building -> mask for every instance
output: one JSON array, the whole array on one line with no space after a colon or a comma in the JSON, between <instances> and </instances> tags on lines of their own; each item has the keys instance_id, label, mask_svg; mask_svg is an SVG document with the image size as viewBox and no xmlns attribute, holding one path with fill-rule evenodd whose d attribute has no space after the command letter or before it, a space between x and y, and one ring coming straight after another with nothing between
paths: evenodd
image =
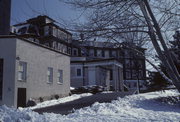
<instances>
[{"instance_id":1,"label":"building","mask_svg":"<svg viewBox=\"0 0 180 122\"><path fill-rule=\"evenodd\" d=\"M66 54L71 54L71 48L72 34L69 32L61 28L55 24L55 20L52 19L47 16L40 16L30 19L23 23L20 23L11 27L11 32L16 35L21 35L21 37L25 38L34 42L41 44L59 51Z\"/></svg>"},{"instance_id":2,"label":"building","mask_svg":"<svg viewBox=\"0 0 180 122\"><path fill-rule=\"evenodd\" d=\"M108 86L108 90L111 85L115 90L119 91L123 91L124 86L130 90L142 90L145 88L146 76L145 57L141 55L143 54L144 56L145 50L146 49L138 47L134 44L126 43L117 43L105 42L85 41L74 41L72 42L74 46L72 49L71 66L71 85L75 87L77 87L85 85L97 85ZM92 78L94 78L93 81L95 82L92 82ZM132 49L128 48L130 47L134 49ZM136 50L140 52L138 52L134 51ZM111 62L116 62L114 64ZM113 64L113 65L109 65L109 64Z\"/></svg>"},{"instance_id":3,"label":"building","mask_svg":"<svg viewBox=\"0 0 180 122\"><path fill-rule=\"evenodd\" d=\"M5 104L9 106L20 107L18 106L24 107L29 99L33 99L37 101L41 99L45 99L43 100L54 98L55 94L61 97L69 95L70 89L70 59L69 55L61 53L58 51L53 49L31 41L15 36L1 36L0 39L0 97L0 105Z\"/></svg>"},{"instance_id":4,"label":"building","mask_svg":"<svg viewBox=\"0 0 180 122\"><path fill-rule=\"evenodd\" d=\"M109 91L110 87L117 91L124 91L124 87L135 90L139 89L143 89L143 85L146 80L145 58L137 53L134 53L135 51L128 48L128 44L122 43L120 44L116 43L104 42L86 41L82 41L72 40L72 34L56 25L54 20L46 16L40 16L27 20L26 22L15 25L12 28L12 33L17 35L21 35L22 37L57 50L63 53L71 55L71 86L76 87L91 85L100 85L108 89ZM129 45L143 54L145 53L145 49L139 47L133 44Z\"/></svg>"},{"instance_id":5,"label":"building","mask_svg":"<svg viewBox=\"0 0 180 122\"><path fill-rule=\"evenodd\" d=\"M58 95L59 97L68 96L70 92L70 56L68 50L69 43L72 37L70 33L64 30L53 24L54 21L50 18L46 16L37 16L39 17L28 20L24 23L19 24L12 27L12 31L11 35L0 36L0 105L5 104L9 106L20 107L18 106L25 107L28 100L33 99L36 101L51 99Z\"/></svg>"}]
</instances>

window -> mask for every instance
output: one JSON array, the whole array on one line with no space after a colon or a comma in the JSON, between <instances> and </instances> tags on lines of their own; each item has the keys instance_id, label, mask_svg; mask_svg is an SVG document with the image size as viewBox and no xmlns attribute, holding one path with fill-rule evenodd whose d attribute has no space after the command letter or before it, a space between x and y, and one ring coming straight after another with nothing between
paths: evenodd
<instances>
[{"instance_id":1,"label":"window","mask_svg":"<svg viewBox=\"0 0 180 122\"><path fill-rule=\"evenodd\" d=\"M53 42L52 43L52 48L57 49L57 45L55 41Z\"/></svg>"},{"instance_id":2,"label":"window","mask_svg":"<svg viewBox=\"0 0 180 122\"><path fill-rule=\"evenodd\" d=\"M131 79L131 71L130 70L126 70L126 79Z\"/></svg>"},{"instance_id":3,"label":"window","mask_svg":"<svg viewBox=\"0 0 180 122\"><path fill-rule=\"evenodd\" d=\"M58 70L58 83L63 84L63 70Z\"/></svg>"},{"instance_id":4,"label":"window","mask_svg":"<svg viewBox=\"0 0 180 122\"><path fill-rule=\"evenodd\" d=\"M49 83L53 83L53 68L49 67L48 66L47 75L47 82Z\"/></svg>"},{"instance_id":5,"label":"window","mask_svg":"<svg viewBox=\"0 0 180 122\"><path fill-rule=\"evenodd\" d=\"M102 57L105 57L105 52L106 51L102 50Z\"/></svg>"},{"instance_id":6,"label":"window","mask_svg":"<svg viewBox=\"0 0 180 122\"><path fill-rule=\"evenodd\" d=\"M100 57L102 56L102 50L97 50L97 56Z\"/></svg>"},{"instance_id":7,"label":"window","mask_svg":"<svg viewBox=\"0 0 180 122\"><path fill-rule=\"evenodd\" d=\"M94 54L95 58L97 55L97 51L98 50L94 49Z\"/></svg>"},{"instance_id":8,"label":"window","mask_svg":"<svg viewBox=\"0 0 180 122\"><path fill-rule=\"evenodd\" d=\"M18 68L18 80L21 81L26 81L26 77L27 67L27 63L25 62L21 62L20 60Z\"/></svg>"},{"instance_id":9,"label":"window","mask_svg":"<svg viewBox=\"0 0 180 122\"><path fill-rule=\"evenodd\" d=\"M112 50L109 50L109 57L112 57Z\"/></svg>"},{"instance_id":10,"label":"window","mask_svg":"<svg viewBox=\"0 0 180 122\"><path fill-rule=\"evenodd\" d=\"M49 26L45 26L44 29L44 34L45 36L49 35Z\"/></svg>"},{"instance_id":11,"label":"window","mask_svg":"<svg viewBox=\"0 0 180 122\"><path fill-rule=\"evenodd\" d=\"M130 60L126 59L125 62L125 66L126 68L130 68L131 66Z\"/></svg>"},{"instance_id":12,"label":"window","mask_svg":"<svg viewBox=\"0 0 180 122\"><path fill-rule=\"evenodd\" d=\"M89 56L93 56L92 57L94 56L94 51L95 50L91 49L89 51Z\"/></svg>"},{"instance_id":13,"label":"window","mask_svg":"<svg viewBox=\"0 0 180 122\"><path fill-rule=\"evenodd\" d=\"M138 71L136 70L132 70L132 79L138 79Z\"/></svg>"},{"instance_id":14,"label":"window","mask_svg":"<svg viewBox=\"0 0 180 122\"><path fill-rule=\"evenodd\" d=\"M143 70L139 70L138 78L141 79L145 78L144 77L144 73Z\"/></svg>"},{"instance_id":15,"label":"window","mask_svg":"<svg viewBox=\"0 0 180 122\"><path fill-rule=\"evenodd\" d=\"M113 80L113 70L110 70L110 80Z\"/></svg>"},{"instance_id":16,"label":"window","mask_svg":"<svg viewBox=\"0 0 180 122\"><path fill-rule=\"evenodd\" d=\"M112 57L116 57L116 51L112 51Z\"/></svg>"},{"instance_id":17,"label":"window","mask_svg":"<svg viewBox=\"0 0 180 122\"><path fill-rule=\"evenodd\" d=\"M73 49L73 55L76 56L78 55L78 50L77 49Z\"/></svg>"},{"instance_id":18,"label":"window","mask_svg":"<svg viewBox=\"0 0 180 122\"><path fill-rule=\"evenodd\" d=\"M71 47L68 47L68 54L71 54Z\"/></svg>"},{"instance_id":19,"label":"window","mask_svg":"<svg viewBox=\"0 0 180 122\"><path fill-rule=\"evenodd\" d=\"M80 77L82 75L81 70L79 67L77 70L77 76Z\"/></svg>"}]
</instances>

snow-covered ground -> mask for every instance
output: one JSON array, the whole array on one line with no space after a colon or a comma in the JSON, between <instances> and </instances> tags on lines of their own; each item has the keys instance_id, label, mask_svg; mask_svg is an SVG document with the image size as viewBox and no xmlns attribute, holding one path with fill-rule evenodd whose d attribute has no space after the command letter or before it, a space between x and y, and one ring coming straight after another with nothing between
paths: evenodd
<instances>
[{"instance_id":1,"label":"snow-covered ground","mask_svg":"<svg viewBox=\"0 0 180 122\"><path fill-rule=\"evenodd\" d=\"M93 94L89 93L86 93L82 94L75 94L67 97L61 98L60 98L56 100L45 101L41 103L39 103L35 106L27 108L24 109L33 109L42 108L50 106L55 105L62 103L73 101L79 99L83 97L91 96ZM22 109L24 108L20 108L18 109Z\"/></svg>"},{"instance_id":2,"label":"snow-covered ground","mask_svg":"<svg viewBox=\"0 0 180 122\"><path fill-rule=\"evenodd\" d=\"M168 90L170 91L160 92L155 92L136 95L127 96L123 98L119 98L118 100L115 100L110 103L96 103L94 104L90 107L83 108L75 111L75 112L68 115L64 115L49 113L45 113L41 115L29 109L17 109L9 108L5 106L0 107L0 121L4 122L12 122L16 121L21 122L71 122L149 122L153 121L162 122L179 122L180 120L180 105L178 104L172 104L162 103L158 100L157 99L161 97L180 95L177 91Z\"/></svg>"}]
</instances>

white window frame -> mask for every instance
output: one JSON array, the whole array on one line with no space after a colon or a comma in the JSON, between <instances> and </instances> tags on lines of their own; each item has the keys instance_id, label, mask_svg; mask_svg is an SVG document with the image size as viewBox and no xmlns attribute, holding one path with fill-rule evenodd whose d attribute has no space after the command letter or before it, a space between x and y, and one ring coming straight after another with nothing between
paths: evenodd
<instances>
[{"instance_id":1,"label":"white window frame","mask_svg":"<svg viewBox=\"0 0 180 122\"><path fill-rule=\"evenodd\" d=\"M27 63L22 61L20 61L18 65L18 81L26 81L27 79Z\"/></svg>"},{"instance_id":2,"label":"white window frame","mask_svg":"<svg viewBox=\"0 0 180 122\"><path fill-rule=\"evenodd\" d=\"M60 84L63 84L63 71L64 70L60 69L59 68L57 76L58 78L58 82L56 83Z\"/></svg>"},{"instance_id":3,"label":"white window frame","mask_svg":"<svg viewBox=\"0 0 180 122\"><path fill-rule=\"evenodd\" d=\"M53 83L53 68L52 67L48 67L47 70L47 75L46 73L47 77L47 83Z\"/></svg>"}]
</instances>

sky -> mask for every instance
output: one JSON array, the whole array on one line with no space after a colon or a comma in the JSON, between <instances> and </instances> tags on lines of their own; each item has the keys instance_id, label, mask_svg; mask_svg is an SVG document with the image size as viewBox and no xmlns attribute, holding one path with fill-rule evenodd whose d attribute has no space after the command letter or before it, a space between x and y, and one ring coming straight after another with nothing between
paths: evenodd
<instances>
[{"instance_id":1,"label":"sky","mask_svg":"<svg viewBox=\"0 0 180 122\"><path fill-rule=\"evenodd\" d=\"M69 21L71 22L75 21L76 22L80 22L84 20L86 20L85 19L84 15L80 15L83 13L79 10L75 10L73 7L62 2L59 1L61 0L12 0L11 7L11 25L17 24L18 23L26 21L27 19L35 17L39 15L46 15L52 18L58 22L60 23L64 23Z\"/></svg>"}]
</instances>

